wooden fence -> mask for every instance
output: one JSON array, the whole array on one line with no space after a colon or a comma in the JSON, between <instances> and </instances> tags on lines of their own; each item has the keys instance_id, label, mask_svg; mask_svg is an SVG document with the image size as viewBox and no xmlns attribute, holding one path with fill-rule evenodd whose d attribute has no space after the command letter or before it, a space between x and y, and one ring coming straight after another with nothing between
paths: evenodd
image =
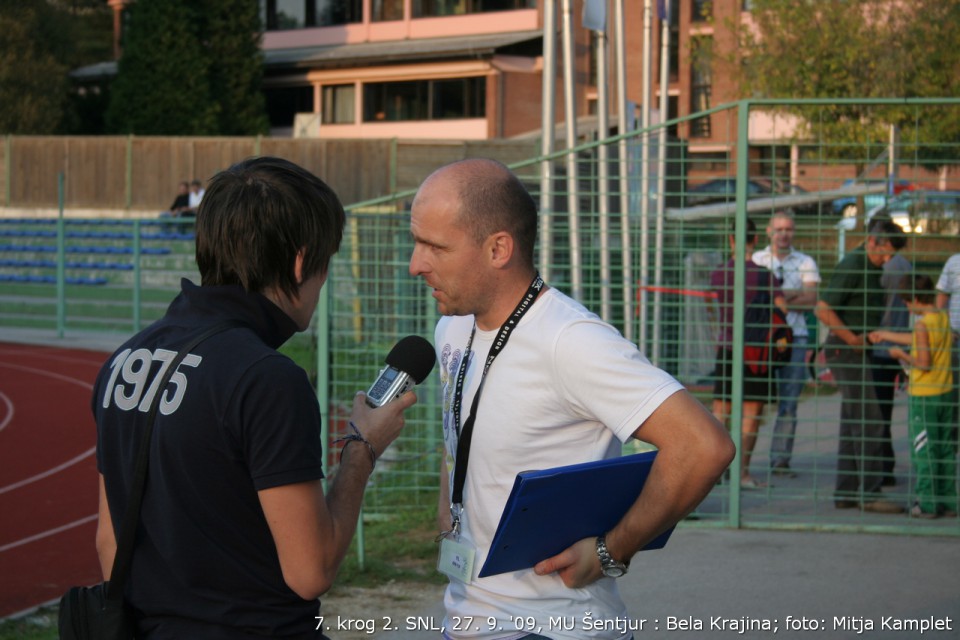
<instances>
[{"instance_id":1,"label":"wooden fence","mask_svg":"<svg viewBox=\"0 0 960 640\"><path fill-rule=\"evenodd\" d=\"M346 205L417 187L427 173L449 161L476 156L490 156L511 164L537 155L537 144L527 141L436 142L432 141L291 139L285 138L205 138L114 136L94 137L72 136L7 136L0 152L0 207L15 209L52 209L59 206L59 174L64 176L63 204L66 209L154 211L165 210L173 200L178 182L196 179L206 182L215 173L247 157L273 155L291 160L320 176L334 188Z\"/></svg>"}]
</instances>

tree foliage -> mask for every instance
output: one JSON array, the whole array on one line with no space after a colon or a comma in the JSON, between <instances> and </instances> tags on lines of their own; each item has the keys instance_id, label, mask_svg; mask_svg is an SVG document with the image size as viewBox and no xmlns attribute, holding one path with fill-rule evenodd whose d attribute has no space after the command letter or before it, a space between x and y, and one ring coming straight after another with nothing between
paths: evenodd
<instances>
[{"instance_id":1,"label":"tree foliage","mask_svg":"<svg viewBox=\"0 0 960 640\"><path fill-rule=\"evenodd\" d=\"M63 13L44 0L0 0L0 106L0 134L45 134L57 132L63 117L68 90L66 75L72 50L72 40L69 36L71 26Z\"/></svg>"},{"instance_id":2,"label":"tree foliage","mask_svg":"<svg viewBox=\"0 0 960 640\"><path fill-rule=\"evenodd\" d=\"M833 1L809 0L752 0L751 15L756 28L739 30L739 77L742 95L766 98L881 98L952 97L960 94L960 0L855 0ZM960 141L960 109L907 105L879 107L860 104L840 104L828 107L785 107L808 124L807 134L848 144L847 153L863 158L863 144L873 142L884 146L890 125L898 126L902 142L916 146L913 151L930 158L945 152L943 146L924 146ZM833 149L843 156L843 146Z\"/></svg>"},{"instance_id":3,"label":"tree foliage","mask_svg":"<svg viewBox=\"0 0 960 640\"><path fill-rule=\"evenodd\" d=\"M58 0L57 4L66 12L70 13L71 38L75 45L69 66L71 70L113 59L113 12L110 6L101 0ZM73 84L69 87L68 105L58 132L71 135L96 135L104 133L104 115L109 101L109 83L102 81L93 83Z\"/></svg>"},{"instance_id":4,"label":"tree foliage","mask_svg":"<svg viewBox=\"0 0 960 640\"><path fill-rule=\"evenodd\" d=\"M130 6L117 78L113 83L107 118L108 129L114 132L147 135L247 135L265 132L267 123L260 83L262 76L262 56L259 45L260 30L257 3L250 0L138 0Z\"/></svg>"},{"instance_id":5,"label":"tree foliage","mask_svg":"<svg viewBox=\"0 0 960 640\"><path fill-rule=\"evenodd\" d=\"M186 0L139 0L130 5L123 43L123 53L118 65L118 73L111 89L111 98L106 118L108 128L113 132L162 135L211 135L215 133L216 105L210 99L207 77L208 62L203 54L198 26L198 12L195 4Z\"/></svg>"},{"instance_id":6,"label":"tree foliage","mask_svg":"<svg viewBox=\"0 0 960 640\"><path fill-rule=\"evenodd\" d=\"M218 114L218 134L223 135L248 135L266 132L269 127L264 98L260 87L263 71L263 57L261 49L261 30L258 3L250 0L205 0L203 17L206 53L210 62L208 77L212 97L220 106Z\"/></svg>"}]
</instances>

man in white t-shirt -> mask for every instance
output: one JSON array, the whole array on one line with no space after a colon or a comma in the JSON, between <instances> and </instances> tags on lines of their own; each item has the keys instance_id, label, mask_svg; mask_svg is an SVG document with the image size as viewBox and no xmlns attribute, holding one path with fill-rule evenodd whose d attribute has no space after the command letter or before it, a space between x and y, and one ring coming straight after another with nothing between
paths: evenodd
<instances>
[{"instance_id":1,"label":"man in white t-shirt","mask_svg":"<svg viewBox=\"0 0 960 640\"><path fill-rule=\"evenodd\" d=\"M936 283L937 294L936 303L938 308L948 308L951 329L955 332L960 332L960 253L955 253L947 260Z\"/></svg>"},{"instance_id":2,"label":"man in white t-shirt","mask_svg":"<svg viewBox=\"0 0 960 640\"><path fill-rule=\"evenodd\" d=\"M936 283L937 296L936 301L936 306L941 309L948 309L950 324L954 337L953 365L955 374L955 382L960 385L960 253L955 253L947 260Z\"/></svg>"},{"instance_id":3,"label":"man in white t-shirt","mask_svg":"<svg viewBox=\"0 0 960 640\"><path fill-rule=\"evenodd\" d=\"M792 245L796 230L795 222L790 212L778 211L772 215L767 227L770 244L765 248L753 253L753 262L771 270L782 282L782 288L788 309L787 320L793 330L794 340L791 360L776 371L778 383L778 409L771 442L770 461L772 473L791 477L795 475L790 466L797 424L798 401L807 377L806 357L810 333L804 314L813 308L817 301L817 287L821 279L816 263L810 256L795 249Z\"/></svg>"},{"instance_id":4,"label":"man in white t-shirt","mask_svg":"<svg viewBox=\"0 0 960 640\"><path fill-rule=\"evenodd\" d=\"M205 193L205 191L200 180L194 179L190 185L190 190L188 198L189 206L188 210L190 215L195 216L199 206Z\"/></svg>"},{"instance_id":5,"label":"man in white t-shirt","mask_svg":"<svg viewBox=\"0 0 960 640\"><path fill-rule=\"evenodd\" d=\"M451 577L445 598L445 638L583 640L624 638L611 624L589 626L586 622L626 620L626 610L614 579L627 572L631 556L698 506L732 459L735 451L728 435L705 407L669 375L650 364L616 329L539 278L533 260L537 228L537 207L516 176L499 161L472 158L439 168L423 182L411 206L411 231L415 243L409 271L425 280L443 316L436 328L436 344L440 365L445 454L442 458L439 522L442 533L440 568ZM656 460L642 492L620 522L603 536L586 538L529 569L481 578L477 577L517 473L619 456L621 444L634 436L658 447ZM550 625L565 616L580 619L575 625ZM597 486L596 499L603 500L605 487Z\"/></svg>"}]
</instances>

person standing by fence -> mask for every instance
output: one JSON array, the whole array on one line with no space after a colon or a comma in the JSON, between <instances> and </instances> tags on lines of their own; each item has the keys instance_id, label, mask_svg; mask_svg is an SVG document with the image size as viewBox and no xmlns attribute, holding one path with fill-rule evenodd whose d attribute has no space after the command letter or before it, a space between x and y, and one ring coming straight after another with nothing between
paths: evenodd
<instances>
[{"instance_id":1,"label":"person standing by fence","mask_svg":"<svg viewBox=\"0 0 960 640\"><path fill-rule=\"evenodd\" d=\"M902 278L899 286L901 298L911 313L917 315L912 332L878 331L870 333L870 341L876 343L887 342L900 345L889 349L889 355L909 368L909 435L911 443L911 457L915 478L915 502L909 512L911 517L930 519L942 516L955 518L957 514L956 464L957 444L956 404L953 392L953 375L951 363L952 335L948 314L934 305L936 298L932 279L922 273ZM909 346L909 353L902 348Z\"/></svg>"},{"instance_id":2,"label":"person standing by fence","mask_svg":"<svg viewBox=\"0 0 960 640\"><path fill-rule=\"evenodd\" d=\"M884 473L882 484L888 486L896 486L896 477L894 473L895 461L892 434L892 420L896 390L905 383L903 366L896 358L892 358L889 353L891 344L875 344L871 354L874 380L882 417L883 432L882 453ZM900 294L900 284L904 277L912 271L913 267L909 260L897 252L883 267L881 283L886 292L886 304L880 328L895 332L909 332L910 324L910 312Z\"/></svg>"},{"instance_id":3,"label":"person standing by fence","mask_svg":"<svg viewBox=\"0 0 960 640\"><path fill-rule=\"evenodd\" d=\"M862 508L865 512L882 513L903 513L903 507L882 497L882 483L885 472L883 462L883 417L876 393L868 333L879 328L885 307L886 297L881 281L882 267L905 243L904 231L888 218L873 221L868 229L866 241L846 255L836 266L826 286L822 290L814 313L830 332L823 347L826 358L841 393L841 412L838 433L837 470L834 503L837 509Z\"/></svg>"},{"instance_id":4,"label":"person standing by fence","mask_svg":"<svg viewBox=\"0 0 960 640\"><path fill-rule=\"evenodd\" d=\"M732 398L735 379L733 367L734 323L734 271L736 264L735 234L728 235L731 258L711 274L711 291L716 297L716 310L709 311L716 329L717 344L714 377L712 412L716 419L727 426L732 412ZM763 488L765 483L754 479L750 472L750 465L760 426L764 406L774 396L773 373L769 370L755 374L745 365L742 371L743 397L740 429L741 437L739 480L741 488L751 490ZM769 299L785 313L785 304L779 280L752 260L757 233L754 220L746 219L746 241L744 249L745 266L744 307L748 307L760 290L770 290Z\"/></svg>"},{"instance_id":5,"label":"person standing by fence","mask_svg":"<svg viewBox=\"0 0 960 640\"><path fill-rule=\"evenodd\" d=\"M960 391L960 361L960 253L956 253L948 258L936 283L937 294L936 299L937 308L948 310L951 329L953 333L953 354L952 358L955 387L955 392Z\"/></svg>"},{"instance_id":6,"label":"person standing by fence","mask_svg":"<svg viewBox=\"0 0 960 640\"><path fill-rule=\"evenodd\" d=\"M796 249L793 245L796 229L795 219L788 211L778 211L773 214L766 229L770 242L767 247L754 253L752 258L755 263L770 270L782 283L781 288L787 310L787 320L793 332L793 347L790 360L776 370L778 408L770 448L770 466L772 474L794 477L795 473L790 466L796 431L798 402L807 377L807 367L806 362L809 332L804 312L813 308L817 300L817 288L821 280L817 265L812 257Z\"/></svg>"}]
</instances>

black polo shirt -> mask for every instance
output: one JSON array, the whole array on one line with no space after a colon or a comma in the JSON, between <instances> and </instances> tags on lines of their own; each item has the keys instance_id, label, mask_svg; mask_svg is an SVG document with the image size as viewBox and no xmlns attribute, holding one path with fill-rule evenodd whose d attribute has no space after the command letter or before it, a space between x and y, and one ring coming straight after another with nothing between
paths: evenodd
<instances>
[{"instance_id":1,"label":"black polo shirt","mask_svg":"<svg viewBox=\"0 0 960 640\"><path fill-rule=\"evenodd\" d=\"M126 596L141 615L140 631L152 638L237 638L255 635L274 637L313 637L319 603L302 599L285 585L273 539L258 500L259 490L323 477L319 405L305 371L275 350L297 330L292 320L264 296L246 293L240 286L198 287L186 280L164 317L129 340L107 362L97 377L92 403L98 431L97 462L104 479L116 536L125 511L152 382L162 362L200 332L226 319L240 319L246 326L218 333L196 347L170 383L152 434L148 477Z\"/></svg>"}]
</instances>

